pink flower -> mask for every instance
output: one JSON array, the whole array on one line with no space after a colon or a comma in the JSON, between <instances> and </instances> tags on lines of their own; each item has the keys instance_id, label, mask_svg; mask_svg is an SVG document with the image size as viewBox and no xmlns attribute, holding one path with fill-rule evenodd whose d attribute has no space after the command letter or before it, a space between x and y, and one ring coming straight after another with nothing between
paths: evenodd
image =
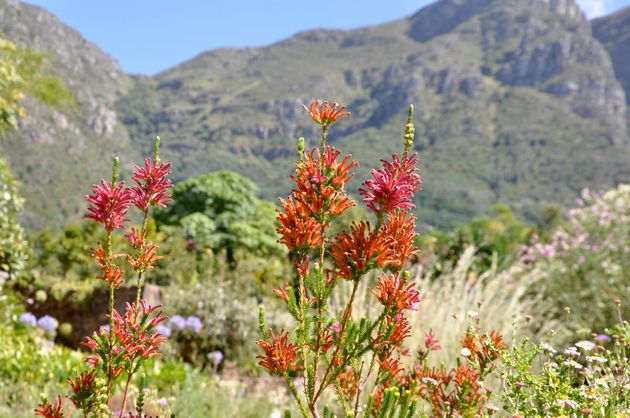
<instances>
[{"instance_id":1,"label":"pink flower","mask_svg":"<svg viewBox=\"0 0 630 418\"><path fill-rule=\"evenodd\" d=\"M425 332L425 347L429 350L437 351L441 350L440 342L439 341L435 335L431 332L427 332L426 334Z\"/></svg>"},{"instance_id":2,"label":"pink flower","mask_svg":"<svg viewBox=\"0 0 630 418\"><path fill-rule=\"evenodd\" d=\"M135 170L132 178L137 185L130 190L134 200L134 205L141 210L145 210L151 205L165 207L165 204L172 201L169 191L173 186L171 181L167 177L171 172L171 163L161 163L153 161L148 157L144 163L144 168L135 165Z\"/></svg>"},{"instance_id":3,"label":"pink flower","mask_svg":"<svg viewBox=\"0 0 630 418\"><path fill-rule=\"evenodd\" d=\"M93 185L93 195L85 197L92 204L88 208L89 212L85 217L104 224L107 231L110 232L117 228L123 229L122 223L130 220L124 217L128 211L129 206L132 204L132 197L129 189L124 188L124 182L121 182L117 187L113 187L111 183L106 182L102 180L101 185Z\"/></svg>"},{"instance_id":4,"label":"pink flower","mask_svg":"<svg viewBox=\"0 0 630 418\"><path fill-rule=\"evenodd\" d=\"M378 214L385 212L392 212L401 209L406 210L416 208L412 201L415 192L420 190L421 179L416 166L418 160L415 153L410 158L405 154L402 159L396 154L392 156L392 162L382 160L384 166L379 170L373 170L371 172L373 179L363 183L364 188L359 191L367 205L372 211Z\"/></svg>"}]
</instances>

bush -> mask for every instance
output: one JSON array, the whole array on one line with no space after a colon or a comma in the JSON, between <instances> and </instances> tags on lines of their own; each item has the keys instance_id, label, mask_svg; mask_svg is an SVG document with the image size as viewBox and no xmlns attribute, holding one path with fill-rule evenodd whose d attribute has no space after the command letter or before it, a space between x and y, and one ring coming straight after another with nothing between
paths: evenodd
<instances>
[{"instance_id":1,"label":"bush","mask_svg":"<svg viewBox=\"0 0 630 418\"><path fill-rule=\"evenodd\" d=\"M544 241L535 237L524 251L525 260L530 263L531 268L542 270L546 276L536 291L543 294L548 301L554 301L554 313L557 318L568 318L564 325L567 332L576 331L588 334L593 330L599 330L611 327L618 322L618 317L613 301L626 299L630 291L630 240L630 185L624 185L603 194L594 194L584 190L578 202L580 207L567 211L567 221L551 233L549 239ZM627 318L630 313L628 306L622 306L622 317ZM569 309L572 314L567 317L565 308Z\"/></svg>"}]
</instances>

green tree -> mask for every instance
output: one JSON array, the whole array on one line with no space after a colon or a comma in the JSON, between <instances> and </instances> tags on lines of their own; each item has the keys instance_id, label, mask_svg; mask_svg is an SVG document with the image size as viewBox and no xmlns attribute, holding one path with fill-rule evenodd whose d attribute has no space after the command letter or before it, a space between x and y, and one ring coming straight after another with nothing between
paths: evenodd
<instances>
[{"instance_id":1,"label":"green tree","mask_svg":"<svg viewBox=\"0 0 630 418\"><path fill-rule=\"evenodd\" d=\"M235 252L241 248L259 256L266 256L283 253L282 249L277 243L275 228L275 206L270 202L258 199L259 189L252 181L237 173L225 170L215 172L190 179L180 183L173 189L173 202L168 208L155 215L158 223L180 226L187 238L192 239L201 247L211 249L216 253L224 250L229 264L235 266Z\"/></svg>"}]
</instances>

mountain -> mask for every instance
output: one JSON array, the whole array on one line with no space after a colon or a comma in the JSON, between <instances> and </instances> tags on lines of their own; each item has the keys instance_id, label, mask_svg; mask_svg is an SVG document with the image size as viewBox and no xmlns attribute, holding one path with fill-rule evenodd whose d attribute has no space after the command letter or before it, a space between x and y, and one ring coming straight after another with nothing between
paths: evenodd
<instances>
[{"instance_id":1,"label":"mountain","mask_svg":"<svg viewBox=\"0 0 630 418\"><path fill-rule=\"evenodd\" d=\"M333 128L329 142L352 153L361 165L357 178L366 178L379 160L400 150L407 104L416 104L416 149L420 154L424 189L417 199L419 220L425 224L445 226L487 213L494 202L506 202L528 219L535 219L546 204L571 204L582 187L599 189L630 180L630 161L626 98L606 48L592 36L591 25L573 0L441 0L402 20L350 31L310 30L264 48L223 49L206 52L154 77L125 76L114 61L41 9L0 0L0 26L12 39L11 25L27 28L19 33L40 34L40 49L54 51L67 81L77 77L73 90L90 92L91 106L81 102L80 111L70 119L80 129L69 143L81 142L87 149L147 151L150 138L158 133L163 139L162 158L174 161L176 181L220 168L237 170L255 180L269 199L286 194L290 186L289 174L295 157L295 138L303 135L315 141L317 132L300 107L316 97L345 103L353 115ZM21 178L28 193L40 178L11 158L12 168ZM32 137L4 144L9 156L25 156L24 144L37 144L35 125ZM93 114L110 115L111 130L95 130L90 118ZM34 35L22 36L22 41L31 46ZM95 103L102 104L104 112L95 111ZM74 51L69 57L62 54L64 48ZM66 186L67 193L83 194ZM30 118L39 125L39 114Z\"/></svg>"},{"instance_id":2,"label":"mountain","mask_svg":"<svg viewBox=\"0 0 630 418\"><path fill-rule=\"evenodd\" d=\"M91 191L91 184L101 177L111 177L111 157L120 154L125 162L138 154L133 147L125 126L121 124L114 107L121 93L131 85L131 80L113 59L43 8L8 0L0 0L0 32L20 45L27 46L43 53L46 59L48 71L61 79L76 98L77 105L55 109L27 100L27 117L22 121L19 132L12 133L0 143L13 171L22 181L21 191L26 200L25 222L34 229L47 225L62 225L69 218L75 218L86 209L83 196Z\"/></svg>"},{"instance_id":3,"label":"mountain","mask_svg":"<svg viewBox=\"0 0 630 418\"><path fill-rule=\"evenodd\" d=\"M608 16L593 20L592 24L593 34L595 38L605 46L611 56L615 74L624 88L626 93L626 100L630 105L630 7L625 8Z\"/></svg>"}]
</instances>

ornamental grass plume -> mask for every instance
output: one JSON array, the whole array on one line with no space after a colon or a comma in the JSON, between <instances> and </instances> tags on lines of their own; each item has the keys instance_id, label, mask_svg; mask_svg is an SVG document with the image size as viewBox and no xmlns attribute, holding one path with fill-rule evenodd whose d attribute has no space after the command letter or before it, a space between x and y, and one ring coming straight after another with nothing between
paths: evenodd
<instances>
[{"instance_id":1,"label":"ornamental grass plume","mask_svg":"<svg viewBox=\"0 0 630 418\"><path fill-rule=\"evenodd\" d=\"M72 410L64 412L67 399L85 416L109 416L108 401L114 394L122 377L127 377L124 384L121 413L126 414L127 396L134 376L139 372L146 359L159 355L160 345L167 341L167 337L158 330L167 319L160 309L161 305L151 306L141 298L144 274L154 268L159 258L157 245L147 240L147 222L151 206L164 206L171 200L170 191L172 184L167 176L171 173L171 163L162 163L159 158L159 138L155 138L153 159L147 158L142 167L136 165L132 178L136 185L131 188L126 188L123 181L119 183L119 159L115 158L111 182L101 181L100 185L93 185L93 195L85 196L89 203L87 218L103 224L105 231L105 241L97 243L91 254L101 269L101 273L96 278L105 282L109 289L109 324L88 336L82 344L92 352L84 361L91 369L78 373L74 379L67 379L73 394L63 399L58 395L53 404L45 400L35 412L41 416L58 418L72 415ZM130 207L138 208L143 216L141 225L131 228L127 236L132 248L132 253L114 253L112 246L112 235L115 229L125 229L124 224L130 220L125 217ZM135 303L127 303L124 316L114 309L115 292L125 281L126 272L124 264L125 259L138 280Z\"/></svg>"}]
</instances>

